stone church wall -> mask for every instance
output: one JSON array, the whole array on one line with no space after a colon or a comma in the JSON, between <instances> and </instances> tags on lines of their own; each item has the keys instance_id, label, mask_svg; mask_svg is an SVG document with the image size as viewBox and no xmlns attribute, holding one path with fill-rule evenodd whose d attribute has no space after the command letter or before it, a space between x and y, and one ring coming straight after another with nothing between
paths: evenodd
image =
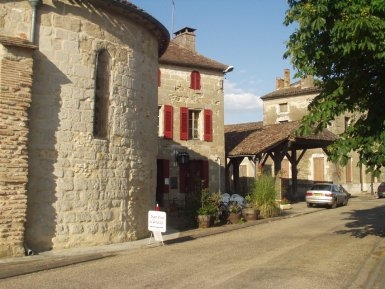
<instances>
[{"instance_id":1,"label":"stone church wall","mask_svg":"<svg viewBox=\"0 0 385 289\"><path fill-rule=\"evenodd\" d=\"M34 55L33 81L29 125L28 156L29 170L27 190L28 203L25 237L26 243L35 251L123 242L148 236L147 223L147 212L155 206L156 164L157 89L156 85L159 43L151 30L124 15L101 8L99 4L107 1L52 1L46 0L37 9L35 37L38 48ZM108 130L106 138L96 138L93 132L93 125L95 109L95 91L97 54L102 50L106 50L110 56L108 110ZM32 12L28 1L6 1L1 8L5 21L0 24L0 34L18 37L24 37L30 33ZM15 200L19 200L22 208L17 220L24 221L26 196L22 188L16 188L20 193ZM19 177L26 180L27 160L24 156L24 173ZM18 230L22 239L23 232L21 226ZM1 236L0 244L6 236Z\"/></svg>"}]
</instances>

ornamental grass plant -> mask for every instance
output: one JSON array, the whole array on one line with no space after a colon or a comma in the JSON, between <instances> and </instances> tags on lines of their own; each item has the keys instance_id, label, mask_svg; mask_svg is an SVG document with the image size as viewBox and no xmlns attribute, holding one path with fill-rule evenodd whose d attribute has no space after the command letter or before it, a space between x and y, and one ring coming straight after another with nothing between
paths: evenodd
<instances>
[{"instance_id":1,"label":"ornamental grass plant","mask_svg":"<svg viewBox=\"0 0 385 289\"><path fill-rule=\"evenodd\" d=\"M266 218L278 216L280 213L280 209L276 202L276 197L275 178L268 175L263 174L257 178L254 182L250 189L249 197L251 203L259 209L261 218Z\"/></svg>"}]
</instances>

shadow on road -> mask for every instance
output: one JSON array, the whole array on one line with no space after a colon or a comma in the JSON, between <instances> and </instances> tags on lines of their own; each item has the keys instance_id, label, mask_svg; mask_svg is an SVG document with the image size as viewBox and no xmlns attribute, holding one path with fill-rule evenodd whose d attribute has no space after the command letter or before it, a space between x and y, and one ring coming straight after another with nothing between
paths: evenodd
<instances>
[{"instance_id":1,"label":"shadow on road","mask_svg":"<svg viewBox=\"0 0 385 289\"><path fill-rule=\"evenodd\" d=\"M385 237L385 205L371 209L363 210L354 210L350 212L346 212L345 214L348 215L345 220L350 220L350 222L346 224L347 229L338 231L335 233L342 234L349 234L352 236L359 238L363 238L370 235Z\"/></svg>"}]
</instances>

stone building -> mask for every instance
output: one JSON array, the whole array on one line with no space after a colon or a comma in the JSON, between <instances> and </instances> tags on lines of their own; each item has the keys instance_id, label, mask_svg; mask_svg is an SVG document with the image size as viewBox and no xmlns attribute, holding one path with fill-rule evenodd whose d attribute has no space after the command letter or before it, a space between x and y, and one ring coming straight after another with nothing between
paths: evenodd
<instances>
[{"instance_id":1,"label":"stone building","mask_svg":"<svg viewBox=\"0 0 385 289\"><path fill-rule=\"evenodd\" d=\"M312 99L319 93L319 89L314 84L313 77L309 76L294 83L290 83L290 69L285 69L283 78L276 78L276 90L261 97L263 101L263 124L267 125L287 122L298 121L309 112L307 108ZM352 151L350 159L345 167L329 162L325 151L321 149L313 149L307 151L302 158L298 168L298 179L306 185L310 181L325 181L342 183L341 184L352 193L355 193L368 190L371 186L372 179L370 174L365 174L365 167L358 166L358 155ZM335 119L328 130L337 135L343 132L346 128L350 120L350 114L345 114ZM291 179L291 165L288 159L284 158L281 166L282 170L282 178Z\"/></svg>"},{"instance_id":2,"label":"stone building","mask_svg":"<svg viewBox=\"0 0 385 289\"><path fill-rule=\"evenodd\" d=\"M223 85L225 73L232 71L232 67L218 62L198 54L195 48L195 29L187 27L175 32L175 38L171 40L169 45L159 62L158 90L159 124L157 202L167 210L184 207L189 196L198 195L203 187L207 187L210 192L224 191L224 164L225 160L224 141L224 89Z\"/></svg>"},{"instance_id":3,"label":"stone building","mask_svg":"<svg viewBox=\"0 0 385 289\"><path fill-rule=\"evenodd\" d=\"M155 205L157 141L157 80L158 60L167 48L170 36L166 28L150 15L124 0L56 1L50 0L10 1L0 0L0 113L0 256L15 256L24 254L24 244L36 251L122 242L148 236L147 223L147 212Z\"/></svg>"},{"instance_id":4,"label":"stone building","mask_svg":"<svg viewBox=\"0 0 385 289\"><path fill-rule=\"evenodd\" d=\"M350 115L346 114L336 118L328 129L320 135L301 138L295 135L298 123L308 111L308 106L312 99L319 93L319 89L314 84L313 78L309 76L291 84L289 70L285 69L283 78L276 78L276 90L261 97L263 101L263 122L226 126L225 130L226 140L226 154L231 160L233 175L237 176L238 184L230 182L228 186L239 193L243 194L247 193L248 186L257 176L260 169L273 175L278 173L281 180L281 196L299 200L304 198L305 191L315 182L333 182L342 184L349 192L353 194L372 189L372 175L364 173L366 168L358 165L358 156L354 151L345 167L329 162L327 158L326 148L338 135L344 131L350 120Z\"/></svg>"}]
</instances>

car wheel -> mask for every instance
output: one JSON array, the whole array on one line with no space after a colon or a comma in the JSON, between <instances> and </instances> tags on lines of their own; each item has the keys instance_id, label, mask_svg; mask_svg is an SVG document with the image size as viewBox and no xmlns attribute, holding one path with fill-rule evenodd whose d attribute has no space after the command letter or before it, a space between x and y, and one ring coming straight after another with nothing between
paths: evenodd
<instances>
[{"instance_id":1,"label":"car wheel","mask_svg":"<svg viewBox=\"0 0 385 289\"><path fill-rule=\"evenodd\" d=\"M349 198L347 197L344 199L343 206L347 206Z\"/></svg>"},{"instance_id":2,"label":"car wheel","mask_svg":"<svg viewBox=\"0 0 385 289\"><path fill-rule=\"evenodd\" d=\"M337 200L335 199L333 199L333 201L331 205L328 205L328 208L331 209L335 209L337 206Z\"/></svg>"},{"instance_id":3,"label":"car wheel","mask_svg":"<svg viewBox=\"0 0 385 289\"><path fill-rule=\"evenodd\" d=\"M313 206L312 205L311 203L307 203L307 207L309 208Z\"/></svg>"}]
</instances>

